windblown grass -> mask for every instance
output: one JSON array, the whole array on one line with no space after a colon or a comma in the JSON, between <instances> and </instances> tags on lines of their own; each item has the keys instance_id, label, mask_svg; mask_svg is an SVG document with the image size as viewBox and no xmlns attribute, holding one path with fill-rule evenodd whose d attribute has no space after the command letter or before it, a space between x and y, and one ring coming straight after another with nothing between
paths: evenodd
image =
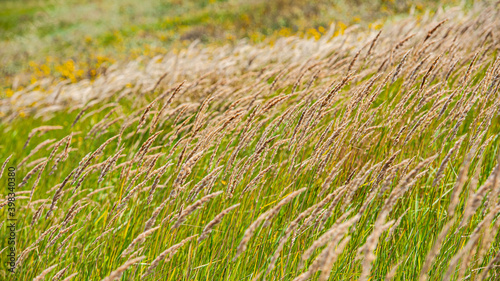
<instances>
[{"instance_id":1,"label":"windblown grass","mask_svg":"<svg viewBox=\"0 0 500 281\"><path fill-rule=\"evenodd\" d=\"M326 36L318 41L292 37L277 41L274 47L242 45L203 50L194 46L178 54L153 59L143 70L135 64L117 65L93 83L85 81L20 91L1 103L3 134L0 156L4 159L12 155L7 165L18 165L19 183L26 182L18 188L17 280L73 278L77 280L324 280L441 280L477 280L498 278L500 190L499 143L500 75L499 42L500 12L496 6L478 4L468 13L454 8L417 21L410 18L393 23L379 32L364 33L351 29L336 37ZM36 102L25 120L18 113ZM12 278L4 269L2 278Z\"/></svg>"}]
</instances>

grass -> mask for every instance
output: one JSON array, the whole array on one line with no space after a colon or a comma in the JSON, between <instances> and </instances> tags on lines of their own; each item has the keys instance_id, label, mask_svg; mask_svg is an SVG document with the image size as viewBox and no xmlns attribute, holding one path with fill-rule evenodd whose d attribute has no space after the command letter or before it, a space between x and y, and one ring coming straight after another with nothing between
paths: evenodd
<instances>
[{"instance_id":1,"label":"grass","mask_svg":"<svg viewBox=\"0 0 500 281\"><path fill-rule=\"evenodd\" d=\"M234 1L202 1L198 0L180 1L109 1L61 1L51 0L35 1L31 0L19 1L6 0L1 4L4 8L0 13L0 54L3 58L0 83L0 96L10 89L15 90L47 77L72 80L93 79L102 73L101 66L108 67L110 62L131 60L141 56L152 57L163 54L173 49L183 49L196 39L207 45L234 43L244 37L254 43L295 34L310 37L318 37L334 23L340 32L346 25L359 24L364 27L380 25L384 18L407 14L412 8L417 13L422 13L425 7L434 11L438 6L432 1L413 2L409 1L359 1L355 10L349 2L322 0L313 5L306 1L291 1L287 0L242 2ZM454 0L441 2L440 5L453 5L459 2ZM69 60L75 66L71 69L65 67Z\"/></svg>"},{"instance_id":2,"label":"grass","mask_svg":"<svg viewBox=\"0 0 500 281\"><path fill-rule=\"evenodd\" d=\"M466 10L454 9L393 21L381 31L345 29L343 34L327 33L318 40L295 36L275 39L274 45L242 42L218 47L196 46L143 62L140 67L116 63L91 83L77 79L68 83L38 81L0 102L2 140L0 144L0 163L17 167L17 184L30 174L27 184L16 188L16 251L18 262L14 276L4 266L0 272L3 280L117 280L391 280L495 280L498 276L499 239L499 169L500 123L498 118L500 61L498 57L498 35L491 31L500 25L497 6L479 3ZM2 258L9 252L5 238L0 243ZM203 19L205 3L191 19ZM0 179L5 184L9 175L6 169ZM35 152L38 144L55 139ZM2 233L8 234L7 223L2 224ZM0 201L5 217L8 205ZM178 19L187 25L196 24L186 19ZM7 188L0 192L7 201Z\"/></svg>"}]
</instances>

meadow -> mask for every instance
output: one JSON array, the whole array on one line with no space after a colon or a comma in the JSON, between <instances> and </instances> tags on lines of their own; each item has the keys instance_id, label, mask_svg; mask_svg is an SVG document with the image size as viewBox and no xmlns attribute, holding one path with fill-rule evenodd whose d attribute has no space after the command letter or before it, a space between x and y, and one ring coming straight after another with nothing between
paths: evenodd
<instances>
[{"instance_id":1,"label":"meadow","mask_svg":"<svg viewBox=\"0 0 500 281\"><path fill-rule=\"evenodd\" d=\"M194 41L212 45L234 44L243 38L252 43L259 43L286 36L320 37L333 23L338 31L355 24L362 26L378 26L388 18L399 17L409 14L422 14L427 9L433 11L442 6L460 4L459 0L442 0L438 2L426 0L410 1L376 0L372 1L356 0L317 0L313 2L304 0L241 1L237 0L159 0L136 1L132 0L89 0L85 1L67 0L2 0L0 4L0 97L10 94L10 90L16 91L43 78L77 81L99 77L112 63L134 60L140 57L150 58L185 48ZM473 1L467 0L464 6L469 7Z\"/></svg>"},{"instance_id":2,"label":"meadow","mask_svg":"<svg viewBox=\"0 0 500 281\"><path fill-rule=\"evenodd\" d=\"M16 271L12 275L4 265L9 250L6 219L1 222L1 280L419 280L499 280L499 265L500 125L500 6L496 3L479 2L468 6L455 6L399 17L373 28L333 24L316 36L287 35L256 42L245 40L207 46L196 40L179 49L111 64L98 76L76 79L47 76L19 88L12 88L0 102L0 177L1 210L7 218L9 167L16 167Z\"/></svg>"}]
</instances>

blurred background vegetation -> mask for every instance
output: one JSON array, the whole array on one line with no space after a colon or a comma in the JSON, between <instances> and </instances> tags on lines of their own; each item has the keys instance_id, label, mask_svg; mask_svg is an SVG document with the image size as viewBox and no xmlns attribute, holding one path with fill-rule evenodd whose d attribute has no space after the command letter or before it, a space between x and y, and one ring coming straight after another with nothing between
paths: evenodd
<instances>
[{"instance_id":1,"label":"blurred background vegetation","mask_svg":"<svg viewBox=\"0 0 500 281\"><path fill-rule=\"evenodd\" d=\"M455 0L432 1L428 0L407 1L395 0L254 0L250 1L236 0L91 0L0 0L0 97L10 95L15 91L42 78L68 79L74 82L83 79L93 79L103 73L108 66L116 61L124 61L143 56L151 57L171 51L176 51L197 40L201 43L210 45L231 44L245 37L251 43L267 42L271 44L277 37L295 35L319 39L333 23L338 34L348 26L357 24L362 28L380 28L385 20L410 13L420 15L426 11L432 13L437 7L471 3Z\"/></svg>"}]
</instances>

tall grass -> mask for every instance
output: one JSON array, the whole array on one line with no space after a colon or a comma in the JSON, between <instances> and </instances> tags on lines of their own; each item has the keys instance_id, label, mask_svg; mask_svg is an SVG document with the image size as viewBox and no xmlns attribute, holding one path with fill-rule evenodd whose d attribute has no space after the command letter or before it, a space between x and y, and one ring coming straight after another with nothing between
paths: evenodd
<instances>
[{"instance_id":1,"label":"tall grass","mask_svg":"<svg viewBox=\"0 0 500 281\"><path fill-rule=\"evenodd\" d=\"M386 280L477 280L498 278L500 190L499 157L500 62L498 58L500 17L496 6L478 4L468 14L456 8L419 19L404 19L373 33L359 32L353 29L338 37L325 37L318 41L295 38L280 40L274 47L241 45L216 49L192 49L153 60L144 70L134 65L118 66L92 84L84 81L43 90L23 90L2 102L4 137L0 156L10 162L3 165L18 165L18 258L16 275L1 271L3 279L144 280ZM36 101L28 120L19 117L19 110Z\"/></svg>"}]
</instances>

